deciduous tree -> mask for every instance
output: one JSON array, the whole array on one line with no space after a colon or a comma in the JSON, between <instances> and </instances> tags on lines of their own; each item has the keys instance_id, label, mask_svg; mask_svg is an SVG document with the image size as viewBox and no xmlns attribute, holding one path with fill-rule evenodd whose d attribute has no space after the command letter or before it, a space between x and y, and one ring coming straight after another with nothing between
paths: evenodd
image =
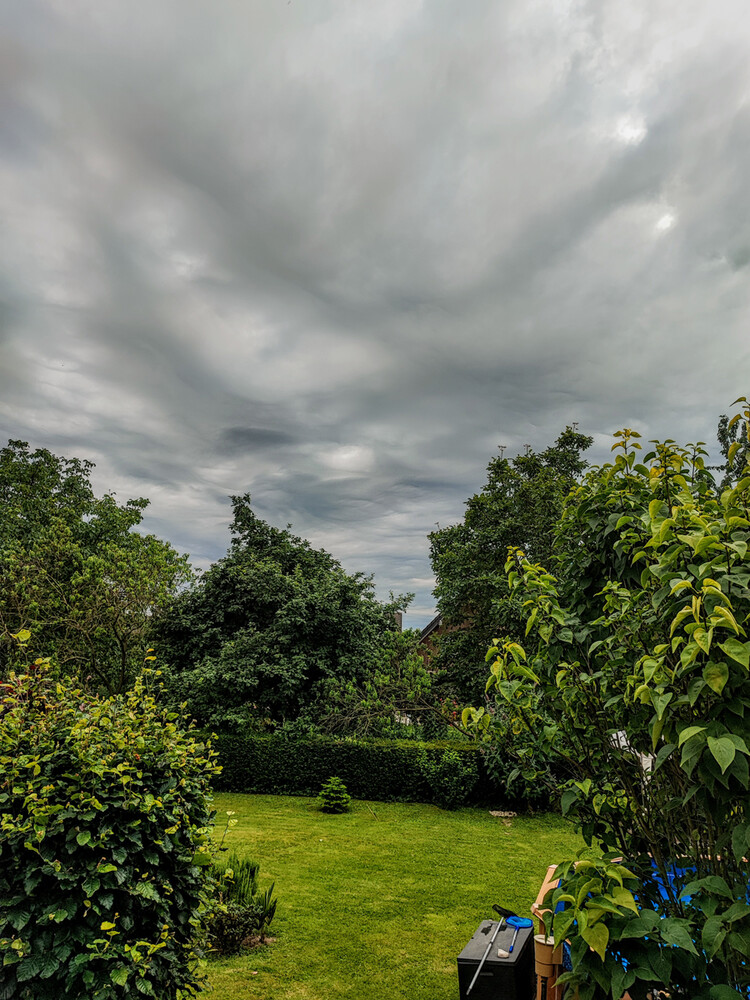
<instances>
[{"instance_id":1,"label":"deciduous tree","mask_svg":"<svg viewBox=\"0 0 750 1000\"><path fill-rule=\"evenodd\" d=\"M266 720L278 722L298 718L300 714L320 706L328 685L334 681L363 682L375 666L379 651L395 627L395 612L407 606L408 596L384 604L375 599L371 579L359 574L347 574L333 556L286 530L276 528L254 515L248 494L233 497L232 543L227 555L208 569L195 586L179 596L156 626L157 656L168 668L174 697L187 702L189 711L204 724L222 727Z\"/></svg>"},{"instance_id":2,"label":"deciduous tree","mask_svg":"<svg viewBox=\"0 0 750 1000\"><path fill-rule=\"evenodd\" d=\"M316 719L318 728L328 733L337 733L365 737L398 735L402 725L408 723L417 727L427 717L440 718L439 708L432 693L432 681L421 654L420 633L415 630L387 633L372 655L367 673L359 677L335 677L326 683L324 697Z\"/></svg>"},{"instance_id":3,"label":"deciduous tree","mask_svg":"<svg viewBox=\"0 0 750 1000\"><path fill-rule=\"evenodd\" d=\"M0 652L6 671L15 661L14 645L6 637L25 628L31 632L28 652L35 656L45 651L64 672L78 672L92 684L112 693L126 689L143 661L151 622L191 574L188 564L167 542L135 532L148 501L140 497L120 505L111 494L97 498L90 483L91 462L57 457L44 448L32 452L26 442L12 441L0 453L0 630L5 636Z\"/></svg>"},{"instance_id":4,"label":"deciduous tree","mask_svg":"<svg viewBox=\"0 0 750 1000\"><path fill-rule=\"evenodd\" d=\"M533 560L549 561L553 554L554 529L561 513L564 499L587 464L580 456L594 440L568 427L552 446L539 453L531 451L508 460L498 455L489 462L485 486L467 501L463 522L434 531L429 535L432 566L436 578L435 597L446 630L441 637L435 663L455 692L465 700L478 700L484 688L484 656L489 643L498 633L523 634L520 604L509 594L504 568L509 545L521 546Z\"/></svg>"}]
</instances>

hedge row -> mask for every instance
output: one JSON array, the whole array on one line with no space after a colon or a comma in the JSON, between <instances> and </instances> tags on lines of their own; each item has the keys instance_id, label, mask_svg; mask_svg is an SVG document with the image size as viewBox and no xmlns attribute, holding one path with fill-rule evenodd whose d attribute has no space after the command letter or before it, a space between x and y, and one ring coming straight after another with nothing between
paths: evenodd
<instances>
[{"instance_id":1,"label":"hedge row","mask_svg":"<svg viewBox=\"0 0 750 1000\"><path fill-rule=\"evenodd\" d=\"M319 736L293 739L283 735L219 735L213 743L223 772L213 781L216 791L317 795L323 782L333 775L339 776L355 798L385 801L432 801L433 795L419 766L420 750L433 759L440 759L448 748L475 762L480 777L469 799L473 803L502 803L506 794L490 780L482 752L476 745L453 742L423 743L412 740L390 741L359 741Z\"/></svg>"}]
</instances>

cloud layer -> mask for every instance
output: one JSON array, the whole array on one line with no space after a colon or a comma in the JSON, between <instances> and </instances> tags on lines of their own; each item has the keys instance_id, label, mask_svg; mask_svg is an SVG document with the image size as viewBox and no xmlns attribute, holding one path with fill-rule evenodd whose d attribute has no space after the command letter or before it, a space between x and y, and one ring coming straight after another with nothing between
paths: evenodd
<instances>
[{"instance_id":1,"label":"cloud layer","mask_svg":"<svg viewBox=\"0 0 750 1000\"><path fill-rule=\"evenodd\" d=\"M750 30L740 2L521 0L464 4L415 1L157 0L137 8L108 0L9 0L0 13L0 412L5 435L97 462L97 487L152 498L147 524L206 566L227 544L228 494L252 491L259 514L328 548L350 568L374 573L380 592L414 590L418 596L407 624L422 624L433 610L426 532L459 518L497 445L543 447L571 420L597 438L594 460L606 457L610 432L628 424L651 436L713 441L717 415L749 388L750 218L746 185L750 170Z\"/></svg>"}]
</instances>

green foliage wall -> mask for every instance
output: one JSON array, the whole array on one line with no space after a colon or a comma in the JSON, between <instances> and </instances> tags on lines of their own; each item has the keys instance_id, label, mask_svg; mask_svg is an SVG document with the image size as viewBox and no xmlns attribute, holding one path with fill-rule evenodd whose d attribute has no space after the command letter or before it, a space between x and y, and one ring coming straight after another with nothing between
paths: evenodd
<instances>
[{"instance_id":1,"label":"green foliage wall","mask_svg":"<svg viewBox=\"0 0 750 1000\"><path fill-rule=\"evenodd\" d=\"M491 803L495 805L522 805L525 797L521 794L510 800L502 784L494 782L488 773L482 749L476 744L455 742L423 743L414 740L390 741L386 740L366 741L343 740L326 737L288 738L283 735L218 735L214 742L223 772L216 778L214 788L224 791L317 795L322 784L333 774L338 775L354 798L387 801L436 801L420 763L423 753L437 763L448 749L467 761L467 771L479 775L471 794L470 803Z\"/></svg>"},{"instance_id":2,"label":"green foliage wall","mask_svg":"<svg viewBox=\"0 0 750 1000\"><path fill-rule=\"evenodd\" d=\"M209 830L213 819L208 784L215 771L214 753L194 732L182 732L173 716L161 711L140 682L129 695L102 699L87 696L67 682L54 682L44 662L39 662L25 675L12 675L0 688L0 999L9 1000L111 1000L141 996L169 1000L194 994L198 986L193 953L199 915L208 900L207 875Z\"/></svg>"}]
</instances>

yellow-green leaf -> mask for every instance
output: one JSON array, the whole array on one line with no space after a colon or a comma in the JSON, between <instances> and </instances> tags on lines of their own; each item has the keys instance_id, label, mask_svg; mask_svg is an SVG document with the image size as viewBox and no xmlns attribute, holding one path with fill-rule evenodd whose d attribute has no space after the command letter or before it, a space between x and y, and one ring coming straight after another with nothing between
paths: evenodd
<instances>
[{"instance_id":1,"label":"yellow-green leaf","mask_svg":"<svg viewBox=\"0 0 750 1000\"><path fill-rule=\"evenodd\" d=\"M720 644L720 648L730 657L741 664L747 669L750 669L750 643L743 643L733 637L729 637L725 642Z\"/></svg>"},{"instance_id":2,"label":"yellow-green leaf","mask_svg":"<svg viewBox=\"0 0 750 1000\"><path fill-rule=\"evenodd\" d=\"M726 607L717 606L712 613L710 620L712 626L731 627L738 635L740 631L739 627L732 613Z\"/></svg>"},{"instance_id":3,"label":"yellow-green leaf","mask_svg":"<svg viewBox=\"0 0 750 1000\"><path fill-rule=\"evenodd\" d=\"M587 926L582 932L582 937L586 942L600 957L603 962L604 960L609 937L609 931L607 925L600 921L591 926Z\"/></svg>"},{"instance_id":4,"label":"yellow-green leaf","mask_svg":"<svg viewBox=\"0 0 750 1000\"><path fill-rule=\"evenodd\" d=\"M718 662L710 661L704 668L703 673L703 678L711 689L717 694L721 694L727 682L729 674L727 664L722 661Z\"/></svg>"},{"instance_id":5,"label":"yellow-green leaf","mask_svg":"<svg viewBox=\"0 0 750 1000\"><path fill-rule=\"evenodd\" d=\"M704 629L699 627L694 630L692 634L692 638L698 645L703 652L707 654L710 652L710 648L712 635Z\"/></svg>"},{"instance_id":6,"label":"yellow-green leaf","mask_svg":"<svg viewBox=\"0 0 750 1000\"><path fill-rule=\"evenodd\" d=\"M687 740L701 732L705 731L705 727L701 726L692 726L682 730L679 736L678 746L682 746Z\"/></svg>"},{"instance_id":7,"label":"yellow-green leaf","mask_svg":"<svg viewBox=\"0 0 750 1000\"><path fill-rule=\"evenodd\" d=\"M628 909L637 914L639 911L633 895L629 890L621 886L617 886L612 890L611 895L614 901L621 907Z\"/></svg>"}]
</instances>

